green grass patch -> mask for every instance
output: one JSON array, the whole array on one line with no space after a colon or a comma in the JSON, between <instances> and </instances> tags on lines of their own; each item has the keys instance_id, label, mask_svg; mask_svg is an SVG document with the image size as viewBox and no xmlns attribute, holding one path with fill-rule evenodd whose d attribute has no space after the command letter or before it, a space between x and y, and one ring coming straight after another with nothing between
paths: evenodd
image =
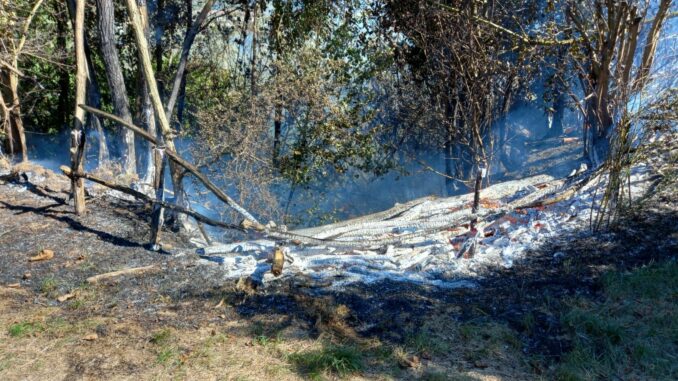
<instances>
[{"instance_id":1,"label":"green grass patch","mask_svg":"<svg viewBox=\"0 0 678 381\"><path fill-rule=\"evenodd\" d=\"M251 331L253 338L252 343L262 346L268 346L279 343L283 341L282 332L274 330L276 328L266 327L260 323L256 323L251 327Z\"/></svg>"},{"instance_id":2,"label":"green grass patch","mask_svg":"<svg viewBox=\"0 0 678 381\"><path fill-rule=\"evenodd\" d=\"M288 360L313 379L321 379L324 373L331 373L340 376L344 376L362 370L364 361L362 352L356 346L337 345L327 344L322 349L295 353L288 356Z\"/></svg>"},{"instance_id":3,"label":"green grass patch","mask_svg":"<svg viewBox=\"0 0 678 381\"><path fill-rule=\"evenodd\" d=\"M406 347L418 354L426 353L431 354L442 354L450 350L450 346L443 338L436 336L425 330L423 330L409 337L405 341Z\"/></svg>"},{"instance_id":4,"label":"green grass patch","mask_svg":"<svg viewBox=\"0 0 678 381\"><path fill-rule=\"evenodd\" d=\"M51 294L57 290L59 286L59 282L56 278L49 276L51 277L47 277L41 281L39 291L45 294Z\"/></svg>"},{"instance_id":5,"label":"green grass patch","mask_svg":"<svg viewBox=\"0 0 678 381\"><path fill-rule=\"evenodd\" d=\"M153 333L149 341L154 344L159 345L166 345L170 341L172 337L172 332L168 329L163 329Z\"/></svg>"},{"instance_id":6,"label":"green grass patch","mask_svg":"<svg viewBox=\"0 0 678 381\"><path fill-rule=\"evenodd\" d=\"M176 349L171 347L167 347L162 349L157 353L156 359L157 363L165 365L169 364L174 363L174 359L178 356L178 353Z\"/></svg>"},{"instance_id":7,"label":"green grass patch","mask_svg":"<svg viewBox=\"0 0 678 381\"><path fill-rule=\"evenodd\" d=\"M451 374L448 372L438 372L432 371L424 373L420 379L422 381L477 381L478 378L460 374Z\"/></svg>"},{"instance_id":8,"label":"green grass patch","mask_svg":"<svg viewBox=\"0 0 678 381\"><path fill-rule=\"evenodd\" d=\"M559 380L630 379L678 379L678 360L675 355L678 351L678 307L676 301L678 294L678 264L672 263L648 266L629 273L610 273L603 277L605 300L597 304L583 299L575 300L570 311L563 316L562 321L573 337L574 349L563 358L555 374Z\"/></svg>"},{"instance_id":9,"label":"green grass patch","mask_svg":"<svg viewBox=\"0 0 678 381\"><path fill-rule=\"evenodd\" d=\"M11 366L11 359L8 355L7 357L0 358L0 372L10 368Z\"/></svg>"},{"instance_id":10,"label":"green grass patch","mask_svg":"<svg viewBox=\"0 0 678 381\"><path fill-rule=\"evenodd\" d=\"M25 321L27 322L22 322L13 324L8 327L8 332L11 337L21 337L30 336L45 330L45 328L42 324L33 322L29 322Z\"/></svg>"}]
</instances>

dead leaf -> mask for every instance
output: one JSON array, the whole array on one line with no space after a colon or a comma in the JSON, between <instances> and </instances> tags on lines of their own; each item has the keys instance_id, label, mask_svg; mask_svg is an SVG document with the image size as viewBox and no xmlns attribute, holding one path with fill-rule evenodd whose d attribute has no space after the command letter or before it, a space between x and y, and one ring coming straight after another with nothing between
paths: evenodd
<instances>
[{"instance_id":1,"label":"dead leaf","mask_svg":"<svg viewBox=\"0 0 678 381\"><path fill-rule=\"evenodd\" d=\"M13 284L9 284L5 287L10 288L16 289L21 288L21 287L20 283L15 283Z\"/></svg>"},{"instance_id":2,"label":"dead leaf","mask_svg":"<svg viewBox=\"0 0 678 381\"><path fill-rule=\"evenodd\" d=\"M214 307L216 309L224 306L225 302L226 301L222 298L218 304Z\"/></svg>"},{"instance_id":3,"label":"dead leaf","mask_svg":"<svg viewBox=\"0 0 678 381\"><path fill-rule=\"evenodd\" d=\"M25 272L22 277L23 280L27 280L31 279L32 275L30 272Z\"/></svg>"},{"instance_id":4,"label":"dead leaf","mask_svg":"<svg viewBox=\"0 0 678 381\"><path fill-rule=\"evenodd\" d=\"M30 258L29 257L29 262L34 262L38 261L49 260L53 258L55 253L51 250L47 249L44 249L39 252L39 254Z\"/></svg>"},{"instance_id":5,"label":"dead leaf","mask_svg":"<svg viewBox=\"0 0 678 381\"><path fill-rule=\"evenodd\" d=\"M88 341L94 341L98 339L98 335L96 333L92 333L83 337L83 340Z\"/></svg>"},{"instance_id":6,"label":"dead leaf","mask_svg":"<svg viewBox=\"0 0 678 381\"><path fill-rule=\"evenodd\" d=\"M73 293L69 293L58 297L57 300L58 302L62 303L75 297L77 295Z\"/></svg>"}]
</instances>

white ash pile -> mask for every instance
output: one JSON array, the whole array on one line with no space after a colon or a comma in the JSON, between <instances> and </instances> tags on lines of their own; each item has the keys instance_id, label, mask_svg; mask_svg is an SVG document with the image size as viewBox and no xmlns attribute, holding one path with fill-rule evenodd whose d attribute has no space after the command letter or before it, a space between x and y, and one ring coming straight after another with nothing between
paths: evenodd
<instances>
[{"instance_id":1,"label":"white ash pile","mask_svg":"<svg viewBox=\"0 0 678 381\"><path fill-rule=\"evenodd\" d=\"M596 213L593 201L602 197L605 176L584 172L565 179L557 179L543 175L493 185L481 191L481 210L478 214L479 222L475 231L469 231L473 193L443 199L427 198L412 201L382 212L333 224L289 232L284 249L285 264L280 278L271 274L271 257L278 243L271 239L265 239L204 247L197 253L207 260L222 264L225 278L250 277L265 284L274 280L295 277L308 280L319 285L338 287L355 282L369 283L385 279L412 282L452 288L473 286L470 279L488 266L510 266L529 251L550 240L556 240L565 233L590 228L591 213ZM642 163L632 167L630 187L635 198L641 196L656 179L649 164ZM294 245L294 236L311 238L313 245ZM469 245L475 245L474 255L468 259L463 257Z\"/></svg>"}]
</instances>

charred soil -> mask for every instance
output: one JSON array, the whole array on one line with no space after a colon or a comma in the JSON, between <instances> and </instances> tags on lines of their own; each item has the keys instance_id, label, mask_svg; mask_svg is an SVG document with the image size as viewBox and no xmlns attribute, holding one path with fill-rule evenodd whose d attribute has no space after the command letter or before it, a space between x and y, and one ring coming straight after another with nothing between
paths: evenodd
<instances>
[{"instance_id":1,"label":"charred soil","mask_svg":"<svg viewBox=\"0 0 678 381\"><path fill-rule=\"evenodd\" d=\"M578 302L606 303L606 276L628 273L651 264L674 263L678 247L678 206L675 168L651 194L628 210L619 223L602 233L592 235L585 225L580 232L570 233L529 254L512 268L488 268L476 282L479 287L447 290L390 281L331 290L292 279L259 289L246 281L224 280L221 268L200 261L181 234L166 230L162 252L147 251L150 210L133 202L122 200L97 189L92 191L85 216L75 216L68 202L68 180L38 167L30 166L0 180L0 379L114 379L118 378L253 379L294 379L312 377L363 379L550 379L569 375L560 365L580 346L566 317ZM94 275L122 269L154 265L157 271L114 278L91 286L85 279ZM52 259L28 261L45 249L55 253Z\"/></svg>"}]
</instances>

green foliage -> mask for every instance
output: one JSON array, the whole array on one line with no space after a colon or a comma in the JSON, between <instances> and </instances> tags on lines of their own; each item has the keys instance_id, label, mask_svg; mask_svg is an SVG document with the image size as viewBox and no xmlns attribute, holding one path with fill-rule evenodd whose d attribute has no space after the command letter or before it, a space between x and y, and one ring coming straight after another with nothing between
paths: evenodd
<instances>
[{"instance_id":1,"label":"green foliage","mask_svg":"<svg viewBox=\"0 0 678 381\"><path fill-rule=\"evenodd\" d=\"M407 338L405 345L416 353L443 354L449 351L450 347L441 337L437 337L426 331L423 330L408 338Z\"/></svg>"},{"instance_id":2,"label":"green foliage","mask_svg":"<svg viewBox=\"0 0 678 381\"><path fill-rule=\"evenodd\" d=\"M23 337L28 336L44 331L45 329L43 325L39 323L24 321L26 322L21 322L10 325L8 329L8 332L11 337Z\"/></svg>"},{"instance_id":3,"label":"green foliage","mask_svg":"<svg viewBox=\"0 0 678 381\"><path fill-rule=\"evenodd\" d=\"M328 344L321 349L303 352L298 352L293 354L288 357L289 361L299 367L313 379L320 379L323 373L328 372L343 376L359 371L363 368L363 356L359 349L353 346L348 346Z\"/></svg>"},{"instance_id":4,"label":"green foliage","mask_svg":"<svg viewBox=\"0 0 678 381\"><path fill-rule=\"evenodd\" d=\"M571 311L563 317L563 322L571 332L574 339L574 349L566 355L557 370L557 377L562 380L585 380L622 378L635 379L676 379L678 375L678 367L674 355L678 349L678 310L675 303L675 296L678 292L678 264L672 262L662 265L654 265L623 274L611 273L604 277L604 282L606 299L601 303L594 303L582 300L576 301Z\"/></svg>"},{"instance_id":5,"label":"green foliage","mask_svg":"<svg viewBox=\"0 0 678 381\"><path fill-rule=\"evenodd\" d=\"M171 339L172 338L172 334L170 330L168 329L163 329L153 333L150 339L150 342L157 345L164 345L168 343Z\"/></svg>"},{"instance_id":6,"label":"green foliage","mask_svg":"<svg viewBox=\"0 0 678 381\"><path fill-rule=\"evenodd\" d=\"M46 294L50 294L54 292L58 289L60 282L55 278L51 276L48 276L41 281L40 286L40 290L41 292Z\"/></svg>"}]
</instances>

